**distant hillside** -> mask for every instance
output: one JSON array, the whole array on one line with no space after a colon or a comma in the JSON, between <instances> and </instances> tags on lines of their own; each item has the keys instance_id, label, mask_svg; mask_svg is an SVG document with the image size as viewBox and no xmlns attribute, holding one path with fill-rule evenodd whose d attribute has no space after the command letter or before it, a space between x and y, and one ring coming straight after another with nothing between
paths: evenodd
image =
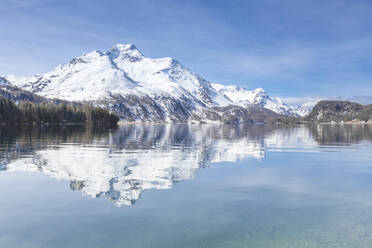
<instances>
[{"instance_id":1,"label":"distant hillside","mask_svg":"<svg viewBox=\"0 0 372 248\"><path fill-rule=\"evenodd\" d=\"M344 121L349 121L357 119L359 120L366 121L372 119L372 104L364 106L358 103L347 101L319 101L313 108L310 114L303 119L308 121L323 122L328 122L333 121L337 122Z\"/></svg>"}]
</instances>

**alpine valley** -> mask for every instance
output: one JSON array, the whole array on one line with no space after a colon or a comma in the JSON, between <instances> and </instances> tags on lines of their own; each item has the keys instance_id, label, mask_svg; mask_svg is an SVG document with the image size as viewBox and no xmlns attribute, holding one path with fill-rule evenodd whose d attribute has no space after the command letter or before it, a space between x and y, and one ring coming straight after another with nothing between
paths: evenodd
<instances>
[{"instance_id":1,"label":"alpine valley","mask_svg":"<svg viewBox=\"0 0 372 248\"><path fill-rule=\"evenodd\" d=\"M106 52L94 51L73 59L68 64L60 65L53 71L31 77L21 77L10 75L0 77L0 94L16 100L45 101L56 99L72 102L79 102L109 109L118 115L122 121L133 122L162 122L185 123L199 122L232 123L252 123L265 122L284 117L303 117L309 113L309 109L300 106L285 104L280 98L268 96L266 92L260 88L250 91L244 88L236 86L227 86L208 81L186 68L174 59L169 57L152 59L146 57L132 44L117 44Z\"/></svg>"}]
</instances>

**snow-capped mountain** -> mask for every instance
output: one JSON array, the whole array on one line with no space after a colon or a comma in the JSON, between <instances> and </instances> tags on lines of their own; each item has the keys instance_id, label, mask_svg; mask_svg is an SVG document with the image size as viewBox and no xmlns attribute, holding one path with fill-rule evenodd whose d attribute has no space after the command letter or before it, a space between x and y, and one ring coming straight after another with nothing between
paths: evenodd
<instances>
[{"instance_id":1,"label":"snow-capped mountain","mask_svg":"<svg viewBox=\"0 0 372 248\"><path fill-rule=\"evenodd\" d=\"M143 121L158 122L167 121L174 122L211 121L224 122L233 120L233 122L248 122L253 120L248 117L251 111L262 111L266 117L282 115L293 116L306 116L307 111L296 106L284 104L279 98L269 97L262 88L251 91L235 86L225 86L207 81L183 66L177 61L169 57L153 59L145 57L133 44L117 44L105 52L95 51L73 59L67 64L58 66L55 70L44 74L34 76L30 78L24 77L8 76L4 78L17 87L47 98L56 98L71 101L83 101L104 107L116 112L123 119L129 121Z\"/></svg>"}]
</instances>

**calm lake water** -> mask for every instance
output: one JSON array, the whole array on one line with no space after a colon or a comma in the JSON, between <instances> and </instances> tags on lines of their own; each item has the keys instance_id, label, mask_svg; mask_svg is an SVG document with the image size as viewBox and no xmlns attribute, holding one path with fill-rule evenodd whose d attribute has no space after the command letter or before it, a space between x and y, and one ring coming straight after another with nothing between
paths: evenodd
<instances>
[{"instance_id":1,"label":"calm lake water","mask_svg":"<svg viewBox=\"0 0 372 248\"><path fill-rule=\"evenodd\" d=\"M73 126L61 127L13 129L0 128L0 247L41 247L45 248L62 247L160 247L265 247L269 248L332 247L372 247L372 126L346 126L330 125L278 127L214 125L125 125L113 130Z\"/></svg>"}]
</instances>

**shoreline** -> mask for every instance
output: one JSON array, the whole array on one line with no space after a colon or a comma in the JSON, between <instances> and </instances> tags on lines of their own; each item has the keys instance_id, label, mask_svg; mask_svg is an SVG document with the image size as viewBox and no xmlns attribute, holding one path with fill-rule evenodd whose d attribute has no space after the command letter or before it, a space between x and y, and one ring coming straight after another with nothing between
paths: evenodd
<instances>
[{"instance_id":1,"label":"shoreline","mask_svg":"<svg viewBox=\"0 0 372 248\"><path fill-rule=\"evenodd\" d=\"M334 121L324 122L313 122L309 121L299 122L299 124L319 124L336 125L372 125L372 120L366 121L357 120L353 121L342 121L338 122Z\"/></svg>"},{"instance_id":2,"label":"shoreline","mask_svg":"<svg viewBox=\"0 0 372 248\"><path fill-rule=\"evenodd\" d=\"M336 121L324 122L304 121L300 121L291 123L240 123L232 123L210 122L190 122L192 123L186 122L154 122L132 121L120 121L116 124L119 126L124 125L169 125L167 124L176 125L277 125L310 124L329 124L334 125L332 124L343 125L372 125L372 120L366 121L356 120L352 121L348 121L334 122Z\"/></svg>"}]
</instances>

